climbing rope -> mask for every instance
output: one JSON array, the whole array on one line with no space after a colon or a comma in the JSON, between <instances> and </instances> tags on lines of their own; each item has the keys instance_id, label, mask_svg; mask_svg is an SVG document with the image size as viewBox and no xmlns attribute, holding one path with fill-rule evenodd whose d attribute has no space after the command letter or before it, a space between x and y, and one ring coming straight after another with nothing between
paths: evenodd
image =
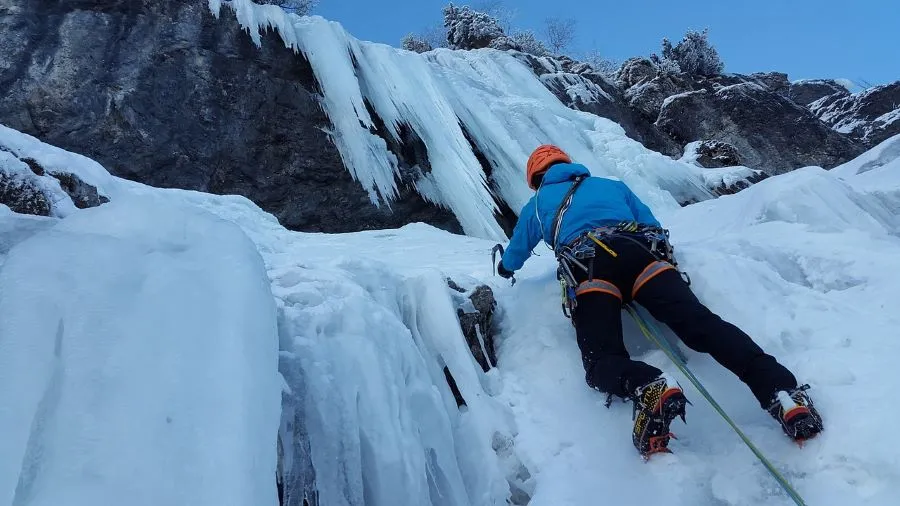
<instances>
[{"instance_id":1,"label":"climbing rope","mask_svg":"<svg viewBox=\"0 0 900 506\"><path fill-rule=\"evenodd\" d=\"M690 370L682 359L677 355L668 342L658 337L659 333L655 326L640 315L632 304L628 304L624 307L634 320L647 339L660 348L717 412L731 427L765 467L778 483L798 506L806 506L806 504L798 493L788 481L761 452L758 448L736 424L711 395Z\"/></svg>"}]
</instances>

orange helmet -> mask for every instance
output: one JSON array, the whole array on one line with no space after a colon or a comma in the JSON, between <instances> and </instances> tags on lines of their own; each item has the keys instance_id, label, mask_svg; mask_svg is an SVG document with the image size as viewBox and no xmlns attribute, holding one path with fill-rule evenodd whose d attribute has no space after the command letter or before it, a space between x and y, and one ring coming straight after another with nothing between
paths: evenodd
<instances>
[{"instance_id":1,"label":"orange helmet","mask_svg":"<svg viewBox=\"0 0 900 506\"><path fill-rule=\"evenodd\" d=\"M533 182L534 177L545 172L552 164L561 162L568 163L572 163L571 158L562 150L558 147L553 145L541 145L533 151L527 162L526 179L528 186L533 190L537 189Z\"/></svg>"}]
</instances>

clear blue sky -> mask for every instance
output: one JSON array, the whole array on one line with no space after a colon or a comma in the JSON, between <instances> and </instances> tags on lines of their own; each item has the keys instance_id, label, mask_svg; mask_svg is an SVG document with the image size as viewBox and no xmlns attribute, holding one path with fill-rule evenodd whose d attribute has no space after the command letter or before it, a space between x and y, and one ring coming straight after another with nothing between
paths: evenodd
<instances>
[{"instance_id":1,"label":"clear blue sky","mask_svg":"<svg viewBox=\"0 0 900 506\"><path fill-rule=\"evenodd\" d=\"M579 20L575 51L594 47L607 57L620 60L657 51L663 36L677 42L688 28L699 29L710 27L710 37L725 62L727 72L747 73L776 70L788 73L791 79L814 78L845 78L879 84L900 80L900 0L624 0L504 0L505 6L517 12L512 25L539 32L546 17L573 17ZM440 23L445 0L321 0L316 13L341 23L357 38L398 45L403 34ZM454 2L458 5L478 5L478 0Z\"/></svg>"}]
</instances>

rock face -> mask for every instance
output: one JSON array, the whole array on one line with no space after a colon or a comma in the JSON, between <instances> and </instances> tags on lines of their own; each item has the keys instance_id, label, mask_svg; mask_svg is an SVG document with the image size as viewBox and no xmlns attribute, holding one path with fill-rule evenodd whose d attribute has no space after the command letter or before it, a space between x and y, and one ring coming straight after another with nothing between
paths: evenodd
<instances>
[{"instance_id":1,"label":"rock face","mask_svg":"<svg viewBox=\"0 0 900 506\"><path fill-rule=\"evenodd\" d=\"M456 232L462 230L451 212L422 200L406 181L399 182L400 196L391 206L374 206L364 190L344 168L339 153L326 133L330 123L318 103L319 91L308 62L285 47L276 34L268 33L260 50L241 29L229 9L223 9L221 20L213 17L205 1L180 2L158 1L65 2L6 0L0 8L0 94L0 123L97 160L115 175L161 187L175 187L217 193L246 195L291 229L337 232L398 226L420 220Z\"/></svg>"},{"instance_id":2,"label":"rock face","mask_svg":"<svg viewBox=\"0 0 900 506\"><path fill-rule=\"evenodd\" d=\"M868 147L874 146L900 132L900 81L885 85L879 86L851 95L845 90L821 98L809 104L810 109L820 118L836 130L858 140Z\"/></svg>"},{"instance_id":3,"label":"rock face","mask_svg":"<svg viewBox=\"0 0 900 506\"><path fill-rule=\"evenodd\" d=\"M856 156L863 151L862 146L830 129L807 110L765 87L753 82L717 87L715 91L704 89L673 96L665 101L656 125L683 144L702 139L713 139L733 144L743 155L747 166L773 174L786 172L803 166L814 165L831 168Z\"/></svg>"},{"instance_id":4,"label":"rock face","mask_svg":"<svg viewBox=\"0 0 900 506\"><path fill-rule=\"evenodd\" d=\"M706 168L718 168L744 165L741 157L736 147L730 144L724 142L713 140L707 140L699 143L696 148L697 163Z\"/></svg>"},{"instance_id":5,"label":"rock face","mask_svg":"<svg viewBox=\"0 0 900 506\"><path fill-rule=\"evenodd\" d=\"M801 103L812 99L818 95L842 87L833 82L791 84L786 74L774 72L743 75L736 74L704 77L675 72L648 58L631 58L622 65L613 80L591 74L590 70L573 73L579 64L559 57L523 57L546 86L569 107L606 117L622 125L628 135L651 149L673 156L680 156L684 145L701 140L715 140L735 146L743 155L743 164L773 175L811 164L829 168L849 160L863 151L863 146L855 140L831 129L801 104L796 103L788 97L796 96Z\"/></svg>"}]
</instances>

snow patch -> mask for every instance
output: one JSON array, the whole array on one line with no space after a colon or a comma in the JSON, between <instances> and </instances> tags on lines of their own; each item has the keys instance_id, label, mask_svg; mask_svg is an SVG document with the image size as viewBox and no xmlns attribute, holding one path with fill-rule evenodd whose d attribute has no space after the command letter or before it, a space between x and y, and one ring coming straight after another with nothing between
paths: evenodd
<instances>
[{"instance_id":1,"label":"snow patch","mask_svg":"<svg viewBox=\"0 0 900 506\"><path fill-rule=\"evenodd\" d=\"M30 158L36 161L47 171L51 173L68 173L73 174L85 182L97 188L99 194L108 197L117 190L119 181L114 178L97 162L89 158L43 143L34 137L12 129L0 124L0 152L8 151L20 159ZM67 195L60 189L64 197L68 199Z\"/></svg>"},{"instance_id":2,"label":"snow patch","mask_svg":"<svg viewBox=\"0 0 900 506\"><path fill-rule=\"evenodd\" d=\"M900 133L882 142L878 145L854 159L839 166L833 168L831 172L843 178L863 173L880 167L884 167L888 170L900 172Z\"/></svg>"},{"instance_id":3,"label":"snow patch","mask_svg":"<svg viewBox=\"0 0 900 506\"><path fill-rule=\"evenodd\" d=\"M697 90L695 91L690 91L676 94L666 97L663 101L661 106L661 110L663 110L670 105L676 100L685 97L697 94L704 94L707 92L704 90ZM649 84L642 84L637 86L643 87Z\"/></svg>"}]
</instances>

